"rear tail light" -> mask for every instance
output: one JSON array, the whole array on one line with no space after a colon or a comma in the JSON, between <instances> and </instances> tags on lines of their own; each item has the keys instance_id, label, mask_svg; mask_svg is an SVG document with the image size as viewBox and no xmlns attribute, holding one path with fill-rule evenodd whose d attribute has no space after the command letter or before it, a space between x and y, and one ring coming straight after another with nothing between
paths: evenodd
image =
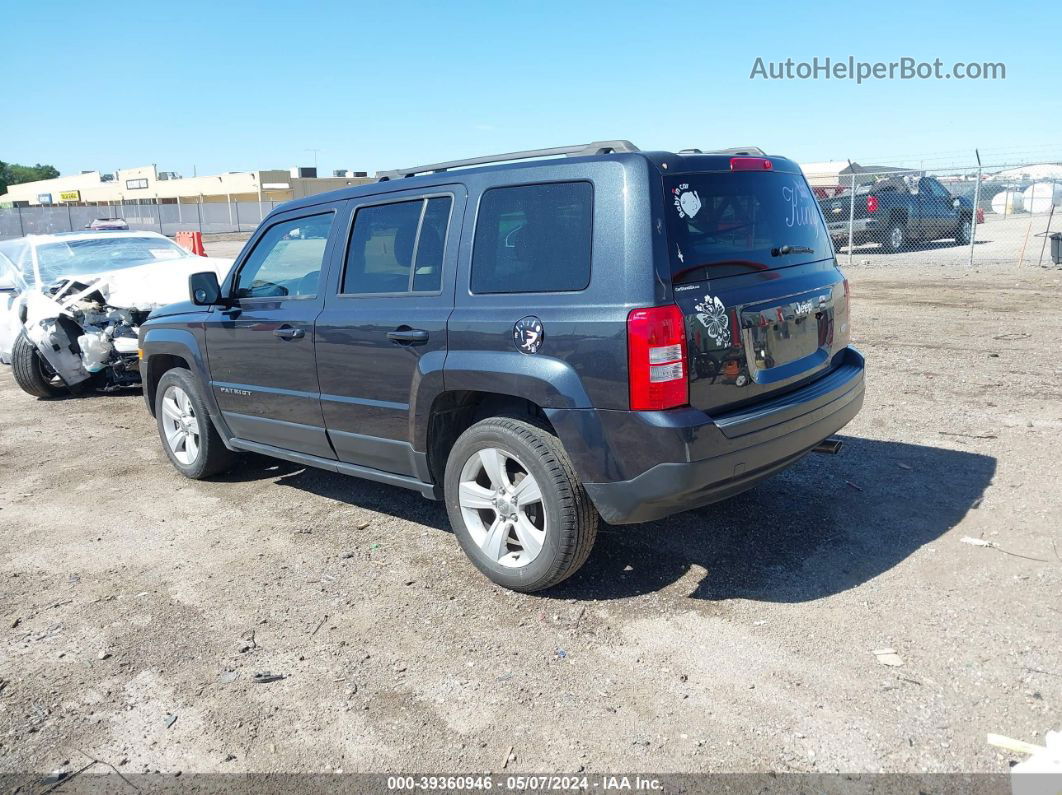
<instances>
[{"instance_id":1,"label":"rear tail light","mask_svg":"<svg viewBox=\"0 0 1062 795\"><path fill-rule=\"evenodd\" d=\"M660 410L688 404L688 384L685 370L686 354L686 342L683 313L676 305L631 310L627 322L630 404L631 410Z\"/></svg>"},{"instance_id":2,"label":"rear tail light","mask_svg":"<svg viewBox=\"0 0 1062 795\"><path fill-rule=\"evenodd\" d=\"M878 198L872 195L868 195L866 199L866 208L868 213L873 213L877 212L878 208Z\"/></svg>"},{"instance_id":3,"label":"rear tail light","mask_svg":"<svg viewBox=\"0 0 1062 795\"><path fill-rule=\"evenodd\" d=\"M768 159L753 157L735 157L730 159L730 167L732 171L760 171L772 169L772 162Z\"/></svg>"}]
</instances>

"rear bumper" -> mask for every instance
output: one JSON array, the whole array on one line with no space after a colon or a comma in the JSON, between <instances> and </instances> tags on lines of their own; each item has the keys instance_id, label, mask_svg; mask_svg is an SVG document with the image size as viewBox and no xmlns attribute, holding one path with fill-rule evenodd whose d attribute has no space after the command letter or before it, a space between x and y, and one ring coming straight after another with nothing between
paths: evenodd
<instances>
[{"instance_id":1,"label":"rear bumper","mask_svg":"<svg viewBox=\"0 0 1062 795\"><path fill-rule=\"evenodd\" d=\"M852 232L855 237L865 239L881 231L881 224L875 218L857 218L852 225ZM849 233L849 224L847 220L826 224L831 237L836 240L847 240Z\"/></svg>"},{"instance_id":2,"label":"rear bumper","mask_svg":"<svg viewBox=\"0 0 1062 795\"><path fill-rule=\"evenodd\" d=\"M824 439L841 429L861 410L864 394L864 359L854 348L839 353L840 360L829 374L793 392L747 409L712 418L692 408L670 412L607 412L627 415L626 422L606 417L603 423L611 469L628 469L621 457L655 458L656 464L630 478L611 481L584 481L585 488L604 519L613 525L648 521L715 502L740 493L799 459ZM673 422L660 422L663 414ZM632 423L642 423L640 431Z\"/></svg>"}]
</instances>

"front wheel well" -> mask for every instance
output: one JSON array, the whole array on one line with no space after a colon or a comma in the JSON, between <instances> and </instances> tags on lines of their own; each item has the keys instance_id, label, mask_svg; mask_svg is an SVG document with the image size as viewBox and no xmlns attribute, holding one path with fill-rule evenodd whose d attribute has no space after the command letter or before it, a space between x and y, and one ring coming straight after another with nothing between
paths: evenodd
<instances>
[{"instance_id":1,"label":"front wheel well","mask_svg":"<svg viewBox=\"0 0 1062 795\"><path fill-rule=\"evenodd\" d=\"M158 383L166 372L175 368L191 369L189 363L182 357L171 354L156 354L147 359L147 364L143 377L143 387L152 416L155 414L155 401Z\"/></svg>"},{"instance_id":2,"label":"front wheel well","mask_svg":"<svg viewBox=\"0 0 1062 795\"><path fill-rule=\"evenodd\" d=\"M473 424L492 416L502 416L530 420L553 430L542 408L531 401L517 396L485 392L461 390L446 392L438 396L433 403L429 418L427 437L428 464L433 481L440 485L443 481L447 458L458 437Z\"/></svg>"}]
</instances>

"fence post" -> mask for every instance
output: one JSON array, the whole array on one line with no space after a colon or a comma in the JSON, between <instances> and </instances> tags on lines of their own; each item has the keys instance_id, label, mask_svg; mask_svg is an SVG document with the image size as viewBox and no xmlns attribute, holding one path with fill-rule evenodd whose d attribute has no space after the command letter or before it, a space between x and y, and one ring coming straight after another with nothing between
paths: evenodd
<instances>
[{"instance_id":1,"label":"fence post","mask_svg":"<svg viewBox=\"0 0 1062 795\"><path fill-rule=\"evenodd\" d=\"M977 215L982 175L982 166L979 151L975 148L975 153L978 163L978 167L974 194L972 215L971 220L971 230L968 267L972 267L974 258L974 248L976 239L977 221Z\"/></svg>"},{"instance_id":2,"label":"fence post","mask_svg":"<svg viewBox=\"0 0 1062 795\"><path fill-rule=\"evenodd\" d=\"M159 226L159 230L160 234L164 234L163 229L163 224L161 216L161 205L156 197L156 208Z\"/></svg>"},{"instance_id":3,"label":"fence post","mask_svg":"<svg viewBox=\"0 0 1062 795\"><path fill-rule=\"evenodd\" d=\"M1048 217L1046 229L1043 234L1044 240L1038 262L1038 267L1042 267L1045 251L1050 238L1050 231L1055 209L1055 205L1054 201L1056 184L1053 180L1051 184L1052 188L1051 197L1052 201Z\"/></svg>"},{"instance_id":4,"label":"fence post","mask_svg":"<svg viewBox=\"0 0 1062 795\"><path fill-rule=\"evenodd\" d=\"M853 263L854 233L854 219L856 186L856 175L854 170L851 175L851 187L850 206L848 230L848 266L851 267Z\"/></svg>"},{"instance_id":5,"label":"fence post","mask_svg":"<svg viewBox=\"0 0 1062 795\"><path fill-rule=\"evenodd\" d=\"M17 205L16 207L18 214L19 225L20 231L20 236L24 237L25 235L22 216L21 207Z\"/></svg>"},{"instance_id":6,"label":"fence post","mask_svg":"<svg viewBox=\"0 0 1062 795\"><path fill-rule=\"evenodd\" d=\"M239 211L239 202L238 199L235 203L235 215L236 231L238 234L241 230L240 226Z\"/></svg>"},{"instance_id":7,"label":"fence post","mask_svg":"<svg viewBox=\"0 0 1062 795\"><path fill-rule=\"evenodd\" d=\"M202 218L202 205L201 201L196 204L197 210L198 224L198 228L201 236L203 231Z\"/></svg>"},{"instance_id":8,"label":"fence post","mask_svg":"<svg viewBox=\"0 0 1062 795\"><path fill-rule=\"evenodd\" d=\"M68 231L74 231L73 227L71 205L68 203L66 203L68 214Z\"/></svg>"}]
</instances>

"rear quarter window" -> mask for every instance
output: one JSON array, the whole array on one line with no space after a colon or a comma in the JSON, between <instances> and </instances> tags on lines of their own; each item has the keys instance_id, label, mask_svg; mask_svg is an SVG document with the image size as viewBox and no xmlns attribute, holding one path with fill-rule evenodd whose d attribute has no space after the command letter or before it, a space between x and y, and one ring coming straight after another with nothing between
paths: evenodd
<instances>
[{"instance_id":1,"label":"rear quarter window","mask_svg":"<svg viewBox=\"0 0 1062 795\"><path fill-rule=\"evenodd\" d=\"M472 293L517 293L577 291L587 288L590 280L593 201L593 188L589 182L562 182L488 189L481 199L474 240L471 281Z\"/></svg>"}]
</instances>

